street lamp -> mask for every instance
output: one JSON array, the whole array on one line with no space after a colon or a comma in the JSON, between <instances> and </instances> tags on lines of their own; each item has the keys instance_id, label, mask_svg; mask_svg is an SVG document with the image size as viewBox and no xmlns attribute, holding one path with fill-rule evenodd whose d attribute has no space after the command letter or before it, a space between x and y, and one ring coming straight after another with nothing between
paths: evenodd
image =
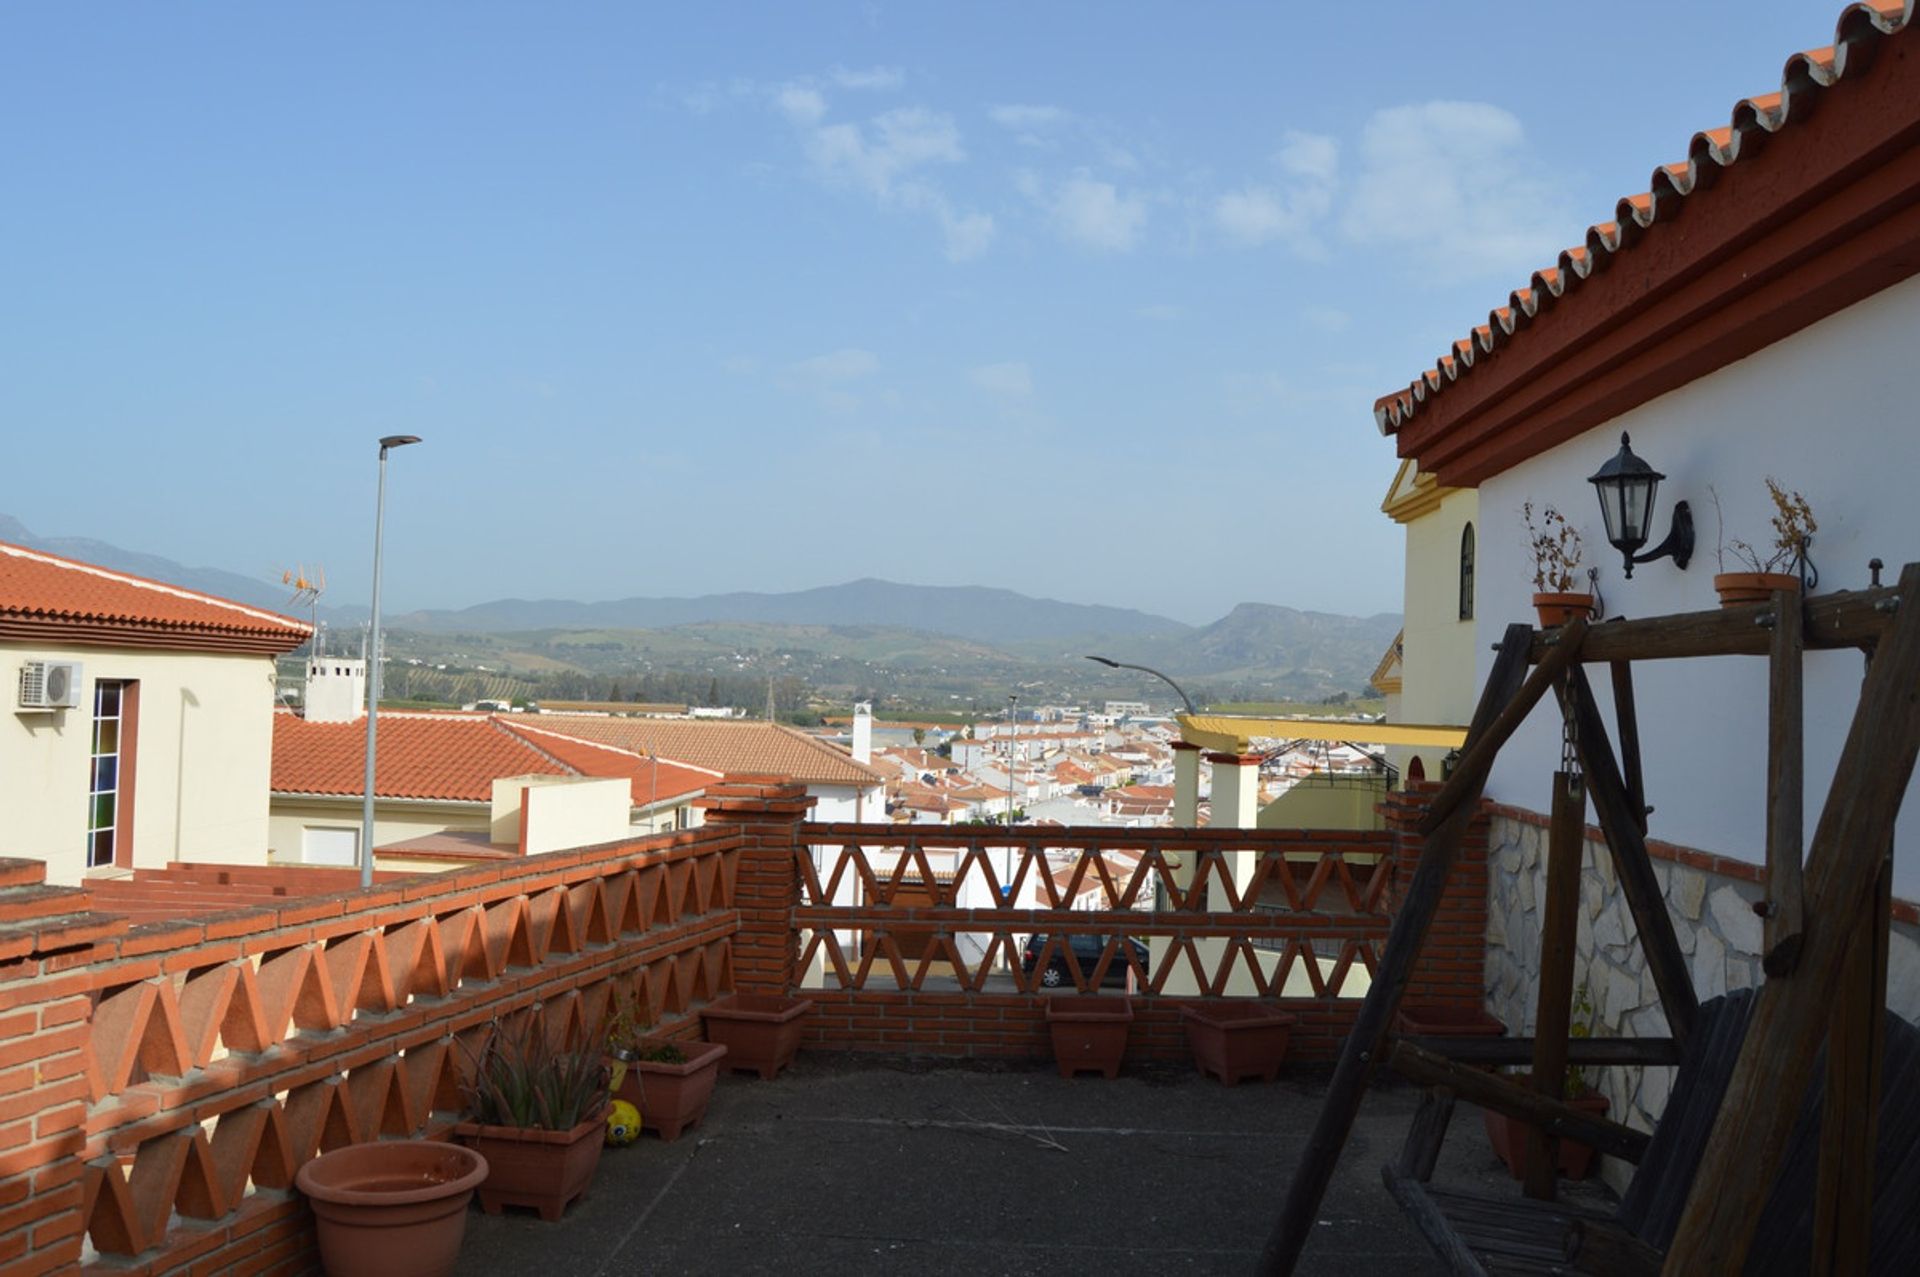
<instances>
[{"instance_id":1,"label":"street lamp","mask_svg":"<svg viewBox=\"0 0 1920 1277\"><path fill-rule=\"evenodd\" d=\"M388 450L421 442L420 436L392 435L380 439L370 631L369 673L362 825L359 859L362 889L372 886L372 875L375 808L376 720L381 684L381 652L380 603L385 475Z\"/></svg>"},{"instance_id":2,"label":"street lamp","mask_svg":"<svg viewBox=\"0 0 1920 1277\"><path fill-rule=\"evenodd\" d=\"M1149 674L1165 683L1179 695L1189 716L1197 715L1198 711L1189 697L1179 685L1163 673L1141 665L1119 662L1103 656L1087 655L1085 658L1111 668L1134 670Z\"/></svg>"}]
</instances>

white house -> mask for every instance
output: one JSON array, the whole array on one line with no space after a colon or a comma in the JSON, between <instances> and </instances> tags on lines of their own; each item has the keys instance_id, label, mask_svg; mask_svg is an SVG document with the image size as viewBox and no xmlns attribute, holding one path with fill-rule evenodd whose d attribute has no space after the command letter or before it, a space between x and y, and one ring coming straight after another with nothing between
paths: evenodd
<instances>
[{"instance_id":1,"label":"white house","mask_svg":"<svg viewBox=\"0 0 1920 1277\"><path fill-rule=\"evenodd\" d=\"M0 661L6 700L0 728L0 854L45 860L49 882L67 884L177 860L265 864L268 842L268 790L274 697L274 657L306 642L311 627L297 620L200 593L0 542Z\"/></svg>"},{"instance_id":2,"label":"white house","mask_svg":"<svg viewBox=\"0 0 1920 1277\"><path fill-rule=\"evenodd\" d=\"M1904 18L1853 5L1842 19L1835 47L1790 58L1778 93L1739 101L1726 127L1694 135L1683 162L1654 169L1650 192L1630 197L1415 381L1377 402L1376 424L1440 486L1477 491L1474 641L1478 683L1505 624L1531 618L1532 572L1521 507L1553 505L1580 531L1608 616L1645 617L1713 608L1722 507L1726 537L1760 543L1769 537L1768 476L1809 499L1820 525L1811 547L1819 594L1869 585L1869 559L1883 558L1892 574L1920 557L1914 485L1920 466L1911 366L1920 317L1920 36ZM1701 997L1759 980L1758 868L1766 840L1767 664L1762 657L1636 663L1634 688L1657 868ZM1487 794L1510 811L1496 821L1488 999L1511 1025L1527 1021L1539 947L1531 882L1562 727L1549 699L1500 755ZM1648 547L1664 538L1677 501L1690 504L1698 541L1685 571L1668 558L1626 569L1621 552L1607 545L1591 476L1620 451L1626 433L1634 453L1662 473ZM1579 968L1604 1031L1660 1032L1611 877L1589 873ZM1810 652L1805 661L1805 813L1810 841L1861 686L1859 652ZM1895 921L1888 1002L1910 1017L1920 1015L1920 948L1909 925ZM1894 859L1896 897L1920 899L1920 786L1909 786ZM1665 1101L1610 1076L1617 1113L1638 1121ZM1604 667L1590 670L1613 723Z\"/></svg>"}]
</instances>

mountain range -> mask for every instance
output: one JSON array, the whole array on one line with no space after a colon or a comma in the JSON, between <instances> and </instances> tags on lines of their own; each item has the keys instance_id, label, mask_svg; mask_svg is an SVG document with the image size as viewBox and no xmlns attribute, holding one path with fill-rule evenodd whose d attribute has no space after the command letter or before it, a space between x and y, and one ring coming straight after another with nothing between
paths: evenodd
<instances>
[{"instance_id":1,"label":"mountain range","mask_svg":"<svg viewBox=\"0 0 1920 1277\"><path fill-rule=\"evenodd\" d=\"M454 610L422 610L391 616L386 629L414 633L431 643L453 644L456 635L526 635L536 631L714 631L731 625L756 627L756 645L801 646L832 656L862 657L876 630L941 635L996 649L1005 660L1083 671L1080 654L1097 651L1179 675L1253 683L1298 695L1359 688L1401 623L1397 612L1355 617L1246 602L1210 625L1194 626L1139 610L1034 598L1004 588L909 586L871 578L788 593L739 592L688 598L632 598L603 602L503 599ZM89 538L36 536L16 519L0 513L0 539L271 609L288 610L287 587L215 568L191 567ZM364 609L321 608L322 618L342 628L363 623Z\"/></svg>"}]
</instances>

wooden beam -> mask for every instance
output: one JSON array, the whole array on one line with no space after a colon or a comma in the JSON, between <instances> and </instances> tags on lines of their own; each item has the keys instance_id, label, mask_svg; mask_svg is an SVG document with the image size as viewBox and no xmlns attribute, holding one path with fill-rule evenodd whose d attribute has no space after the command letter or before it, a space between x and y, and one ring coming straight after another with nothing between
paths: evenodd
<instances>
[{"instance_id":1,"label":"wooden beam","mask_svg":"<svg viewBox=\"0 0 1920 1277\"><path fill-rule=\"evenodd\" d=\"M1650 861L1644 837L1619 772L1584 669L1576 666L1568 676L1568 692L1575 716L1578 746L1587 784L1648 964L1657 986L1672 1036L1683 1044L1695 1020L1698 1002L1689 971Z\"/></svg>"},{"instance_id":2,"label":"wooden beam","mask_svg":"<svg viewBox=\"0 0 1920 1277\"><path fill-rule=\"evenodd\" d=\"M1896 588L1901 600L1873 661L1812 844L1806 868L1807 935L1794 974L1764 984L1663 1271L1674 1275L1742 1270L1758 1217L1780 1166L1825 1030L1851 932L1875 887L1920 744L1920 564L1908 564Z\"/></svg>"},{"instance_id":3,"label":"wooden beam","mask_svg":"<svg viewBox=\"0 0 1920 1277\"><path fill-rule=\"evenodd\" d=\"M1462 1099L1543 1127L1555 1136L1576 1139L1600 1151L1638 1164L1652 1138L1647 1134L1571 1106L1563 1100L1541 1095L1511 1080L1445 1059L1401 1041L1395 1045L1390 1057L1390 1066L1416 1084L1448 1087Z\"/></svg>"},{"instance_id":4,"label":"wooden beam","mask_svg":"<svg viewBox=\"0 0 1920 1277\"><path fill-rule=\"evenodd\" d=\"M1435 915L1458 849L1476 812L1478 785L1448 820L1427 839L1400 908L1395 917L1376 973L1337 1063L1314 1128L1304 1148L1279 1217L1263 1249L1258 1270L1266 1274L1291 1274L1314 1227L1318 1211L1390 1028L1391 1022ZM1531 627L1517 622L1508 626L1469 729L1469 748L1485 734L1518 693L1526 676Z\"/></svg>"},{"instance_id":5,"label":"wooden beam","mask_svg":"<svg viewBox=\"0 0 1920 1277\"><path fill-rule=\"evenodd\" d=\"M1803 940L1805 926L1802 887L1804 807L1803 680L1804 653L1800 599L1797 591L1776 591L1771 598L1774 615L1770 649L1766 878L1766 910L1764 914L1763 967L1769 977L1782 977L1792 970Z\"/></svg>"},{"instance_id":6,"label":"wooden beam","mask_svg":"<svg viewBox=\"0 0 1920 1277\"><path fill-rule=\"evenodd\" d=\"M1675 1066L1680 1063L1682 1051L1672 1038L1573 1038L1567 1044L1566 1062L1573 1065L1603 1066L1648 1065ZM1527 1064L1533 1058L1534 1037L1469 1037L1406 1036L1399 1039L1427 1052L1463 1063L1503 1065Z\"/></svg>"},{"instance_id":7,"label":"wooden beam","mask_svg":"<svg viewBox=\"0 0 1920 1277\"><path fill-rule=\"evenodd\" d=\"M1887 856L1864 916L1850 938L1828 1039L1826 1079L1815 1202L1812 1272L1820 1277L1867 1272L1869 1259L1878 1125L1885 1040L1885 990L1890 918L1892 855Z\"/></svg>"},{"instance_id":8,"label":"wooden beam","mask_svg":"<svg viewBox=\"0 0 1920 1277\"><path fill-rule=\"evenodd\" d=\"M1619 736L1624 780L1630 805L1638 815L1637 824L1643 836L1647 831L1647 811L1631 662L1622 660L1610 663L1609 669L1616 714L1616 726Z\"/></svg>"},{"instance_id":9,"label":"wooden beam","mask_svg":"<svg viewBox=\"0 0 1920 1277\"><path fill-rule=\"evenodd\" d=\"M1422 835L1431 835L1471 793L1477 797L1499 751L1579 653L1589 628L1586 618L1576 617L1557 632L1556 640L1520 688L1483 733L1473 734L1449 777L1442 783L1418 829Z\"/></svg>"},{"instance_id":10,"label":"wooden beam","mask_svg":"<svg viewBox=\"0 0 1920 1277\"><path fill-rule=\"evenodd\" d=\"M1454 1093L1447 1087L1433 1087L1425 1091L1412 1121L1396 1168L1403 1175L1422 1183L1430 1181L1450 1121L1454 1105Z\"/></svg>"},{"instance_id":11,"label":"wooden beam","mask_svg":"<svg viewBox=\"0 0 1920 1277\"><path fill-rule=\"evenodd\" d=\"M1579 655L1583 662L1606 662L1739 654L1768 655L1772 641L1763 623L1774 607L1768 603L1635 620L1610 621L1593 627ZM1824 595L1804 601L1805 643L1809 649L1870 648L1881 638L1888 621L1883 605L1900 593L1897 586ZM1537 635L1529 655L1535 663L1545 659L1553 645Z\"/></svg>"},{"instance_id":12,"label":"wooden beam","mask_svg":"<svg viewBox=\"0 0 1920 1277\"><path fill-rule=\"evenodd\" d=\"M1531 1083L1535 1093L1557 1099L1565 1096L1574 972L1576 930L1580 905L1580 879L1585 828L1585 791L1578 774L1559 770L1554 776L1549 832L1546 893L1542 906L1542 935ZM1542 1129L1530 1127L1526 1130L1525 1195L1549 1202L1555 1199L1557 1144Z\"/></svg>"},{"instance_id":13,"label":"wooden beam","mask_svg":"<svg viewBox=\"0 0 1920 1277\"><path fill-rule=\"evenodd\" d=\"M1488 1277L1486 1269L1453 1228L1438 1205L1420 1183L1402 1174L1390 1163L1382 1166L1383 1182L1407 1216L1412 1221L1446 1265L1452 1277Z\"/></svg>"}]
</instances>

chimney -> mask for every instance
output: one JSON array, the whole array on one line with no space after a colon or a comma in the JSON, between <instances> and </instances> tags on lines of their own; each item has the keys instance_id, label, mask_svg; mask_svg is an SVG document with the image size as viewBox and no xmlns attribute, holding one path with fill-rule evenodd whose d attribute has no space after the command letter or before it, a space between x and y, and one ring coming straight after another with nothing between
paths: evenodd
<instances>
[{"instance_id":1,"label":"chimney","mask_svg":"<svg viewBox=\"0 0 1920 1277\"><path fill-rule=\"evenodd\" d=\"M872 745L872 708L870 702L857 702L854 707L851 748L854 760L863 764L871 763Z\"/></svg>"},{"instance_id":2,"label":"chimney","mask_svg":"<svg viewBox=\"0 0 1920 1277\"><path fill-rule=\"evenodd\" d=\"M314 657L307 662L302 712L308 722L354 722L365 714L366 695L366 664L364 660L339 657Z\"/></svg>"}]
</instances>

